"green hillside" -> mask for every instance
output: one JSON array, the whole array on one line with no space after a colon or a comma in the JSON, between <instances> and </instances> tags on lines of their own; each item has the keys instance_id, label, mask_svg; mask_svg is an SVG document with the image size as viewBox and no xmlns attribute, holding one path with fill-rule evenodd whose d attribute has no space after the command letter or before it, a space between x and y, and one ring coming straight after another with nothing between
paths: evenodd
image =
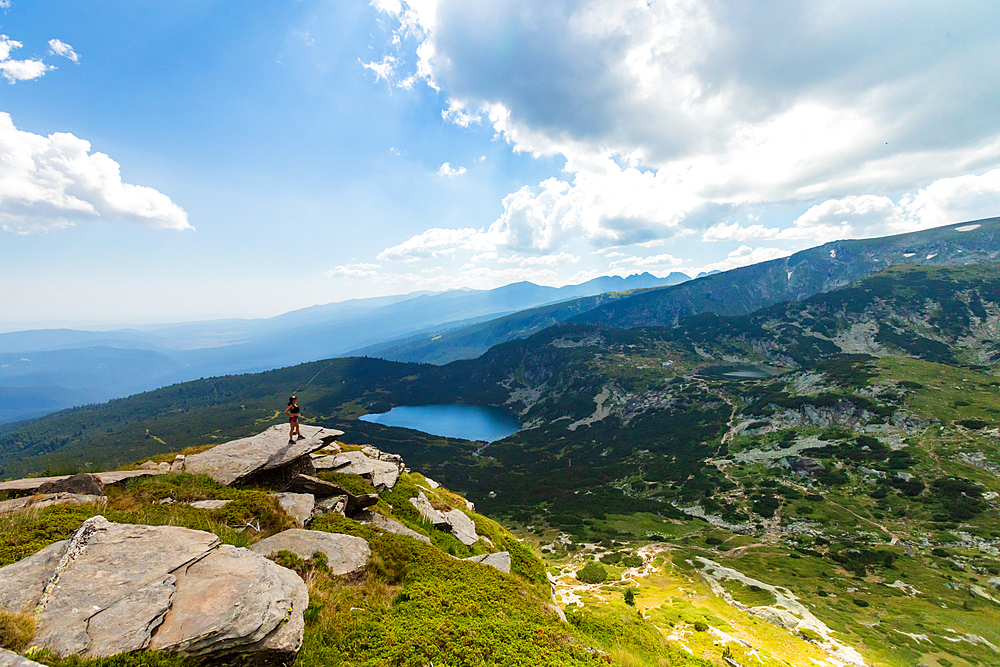
<instances>
[{"instance_id":1,"label":"green hillside","mask_svg":"<svg viewBox=\"0 0 1000 667\"><path fill-rule=\"evenodd\" d=\"M1000 633L994 621L1000 606L1000 374L1000 268L995 263L952 267L896 266L844 288L740 316L696 315L672 327L614 328L566 323L494 348L478 359L437 366L354 359L320 362L254 375L203 380L7 427L0 436L3 464L9 471L136 461L145 455L219 442L278 422L283 398L294 390L311 419L346 430L343 440L401 453L409 464L474 500L481 513L502 520L541 552L572 620L579 628L618 627L637 610L671 641L721 665L720 635L699 631L696 622L747 641L763 664L804 664L850 648L872 665L986 665L1000 659ZM475 454L479 445L359 422L355 416L399 405L458 403L501 406L518 415L526 429ZM819 619L795 637L750 610L798 605ZM583 585L576 573L597 559L606 581ZM739 665L756 659L744 644L726 645Z\"/></svg>"}]
</instances>

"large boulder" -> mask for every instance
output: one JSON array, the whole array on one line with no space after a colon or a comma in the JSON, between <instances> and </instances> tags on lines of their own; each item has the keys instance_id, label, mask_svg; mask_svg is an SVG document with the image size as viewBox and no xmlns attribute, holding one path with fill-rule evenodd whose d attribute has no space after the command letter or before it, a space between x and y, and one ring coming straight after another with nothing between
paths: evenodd
<instances>
[{"instance_id":1,"label":"large boulder","mask_svg":"<svg viewBox=\"0 0 1000 667\"><path fill-rule=\"evenodd\" d=\"M188 455L184 461L184 472L196 474L207 474L220 484L229 485L265 471L269 471L292 465L304 457L308 461L309 453L323 448L344 433L338 430L302 425L300 429L305 439L288 442L288 425L278 425L254 436L224 443L198 454ZM312 470L311 461L308 468Z\"/></svg>"},{"instance_id":2,"label":"large boulder","mask_svg":"<svg viewBox=\"0 0 1000 667\"><path fill-rule=\"evenodd\" d=\"M351 574L361 571L367 564L371 551L367 541L359 537L342 534L299 529L291 529L279 533L254 544L251 548L254 552L264 556L269 556L281 551L290 551L305 560L320 552L326 557L328 566L332 573L339 575Z\"/></svg>"},{"instance_id":3,"label":"large boulder","mask_svg":"<svg viewBox=\"0 0 1000 667\"><path fill-rule=\"evenodd\" d=\"M63 656L76 654L92 657L151 649L198 655L220 655L257 649L293 654L301 644L303 628L302 612L308 604L308 591L295 574L248 550L220 544L213 534L178 527L114 524L99 516L86 521L69 540L51 545L35 555L0 570L0 609L7 611L35 610L38 624L33 643Z\"/></svg>"},{"instance_id":4,"label":"large boulder","mask_svg":"<svg viewBox=\"0 0 1000 667\"><path fill-rule=\"evenodd\" d=\"M101 496L105 495L104 484L96 474L79 473L66 478L41 484L38 489L38 493L68 493L80 495L88 495Z\"/></svg>"}]
</instances>

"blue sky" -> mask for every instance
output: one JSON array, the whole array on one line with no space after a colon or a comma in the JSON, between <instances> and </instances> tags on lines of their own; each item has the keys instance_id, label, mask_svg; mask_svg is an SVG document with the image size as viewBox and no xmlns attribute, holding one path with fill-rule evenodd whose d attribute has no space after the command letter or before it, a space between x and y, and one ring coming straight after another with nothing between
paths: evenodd
<instances>
[{"instance_id":1,"label":"blue sky","mask_svg":"<svg viewBox=\"0 0 1000 667\"><path fill-rule=\"evenodd\" d=\"M677 1L379 0L372 2L11 2L0 2L0 304L0 328L163 321L222 316L256 317L348 298L460 287L488 288L523 279L553 286L609 274L695 272L751 263L838 238L889 234L1000 214L1000 33L994 3L802 2L754 3Z\"/></svg>"}]
</instances>

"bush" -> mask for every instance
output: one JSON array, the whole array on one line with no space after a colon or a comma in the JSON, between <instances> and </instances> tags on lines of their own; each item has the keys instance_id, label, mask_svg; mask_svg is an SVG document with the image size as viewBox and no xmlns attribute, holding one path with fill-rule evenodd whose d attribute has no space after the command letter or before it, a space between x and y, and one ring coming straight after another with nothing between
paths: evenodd
<instances>
[{"instance_id":1,"label":"bush","mask_svg":"<svg viewBox=\"0 0 1000 667\"><path fill-rule=\"evenodd\" d=\"M695 621L693 625L694 629L698 632L706 632L709 628L708 624L702 621Z\"/></svg>"},{"instance_id":2,"label":"bush","mask_svg":"<svg viewBox=\"0 0 1000 667\"><path fill-rule=\"evenodd\" d=\"M591 561L577 573L577 579L584 583L591 584L597 584L602 583L607 580L607 570L599 563Z\"/></svg>"},{"instance_id":3,"label":"bush","mask_svg":"<svg viewBox=\"0 0 1000 667\"><path fill-rule=\"evenodd\" d=\"M641 556L635 555L631 555L625 557L621 559L620 564L624 567L633 568L642 566L643 562L644 562Z\"/></svg>"},{"instance_id":4,"label":"bush","mask_svg":"<svg viewBox=\"0 0 1000 667\"><path fill-rule=\"evenodd\" d=\"M627 588L624 592L624 602L631 607L635 605L634 597L635 599L635 593L633 588Z\"/></svg>"},{"instance_id":5,"label":"bush","mask_svg":"<svg viewBox=\"0 0 1000 667\"><path fill-rule=\"evenodd\" d=\"M851 601L856 605L856 606L864 608L869 606L868 602L862 599L858 599L856 598Z\"/></svg>"}]
</instances>

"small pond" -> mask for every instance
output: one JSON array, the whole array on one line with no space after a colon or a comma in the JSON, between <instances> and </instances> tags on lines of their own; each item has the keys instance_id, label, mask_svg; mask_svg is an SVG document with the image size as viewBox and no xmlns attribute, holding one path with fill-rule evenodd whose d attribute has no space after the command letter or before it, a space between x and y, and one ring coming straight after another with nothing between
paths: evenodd
<instances>
[{"instance_id":1,"label":"small pond","mask_svg":"<svg viewBox=\"0 0 1000 667\"><path fill-rule=\"evenodd\" d=\"M360 420L387 426L402 427L417 430L434 435L477 441L495 442L520 430L520 424L506 412L495 408L465 405L428 405L426 406L398 406L385 413L360 416Z\"/></svg>"},{"instance_id":2,"label":"small pond","mask_svg":"<svg viewBox=\"0 0 1000 667\"><path fill-rule=\"evenodd\" d=\"M753 366L729 365L731 366L710 366L699 369L698 373L710 377L724 377L738 379L766 379L772 377L772 374L761 368Z\"/></svg>"}]
</instances>

